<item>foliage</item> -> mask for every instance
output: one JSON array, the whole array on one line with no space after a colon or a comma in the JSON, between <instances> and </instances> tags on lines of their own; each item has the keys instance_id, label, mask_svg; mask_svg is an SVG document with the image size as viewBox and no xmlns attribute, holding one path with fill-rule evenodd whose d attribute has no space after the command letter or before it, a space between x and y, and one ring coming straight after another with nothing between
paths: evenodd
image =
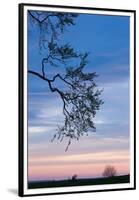
<instances>
[{"instance_id":1,"label":"foliage","mask_svg":"<svg viewBox=\"0 0 139 200\"><path fill-rule=\"evenodd\" d=\"M117 172L115 168L116 167L110 166L106 166L104 171L102 175L105 177L111 177L116 176Z\"/></svg>"},{"instance_id":2,"label":"foliage","mask_svg":"<svg viewBox=\"0 0 139 200\"><path fill-rule=\"evenodd\" d=\"M100 98L102 90L97 89L97 86L95 82L95 78L98 77L96 73L85 72L85 67L88 63L88 53L81 53L76 51L69 43L63 44L62 43L59 38L60 38L68 26L75 25L75 20L78 15L71 13L45 12L29 11L28 15L30 19L29 21L39 28L40 32L39 44L42 49L46 51L46 56L42 60L42 65L38 67L41 69L41 73L34 71L29 69L28 72L46 81L51 91L58 93L63 103L63 114L65 118L63 126L58 126L57 131L52 141L57 137L61 142L66 136L69 140L66 150L67 150L71 142L71 139L78 139L90 130L95 131L95 125L93 120L103 101ZM52 67L65 68L65 74L59 74L54 75L52 79L48 78L46 69L51 66ZM58 79L63 82L66 86L66 91L52 85Z\"/></svg>"}]
</instances>

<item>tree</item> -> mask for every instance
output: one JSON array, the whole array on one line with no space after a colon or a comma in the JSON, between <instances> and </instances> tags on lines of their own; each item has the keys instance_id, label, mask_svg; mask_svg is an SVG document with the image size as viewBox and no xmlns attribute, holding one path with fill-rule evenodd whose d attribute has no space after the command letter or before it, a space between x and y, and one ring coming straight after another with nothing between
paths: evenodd
<instances>
[{"instance_id":1,"label":"tree","mask_svg":"<svg viewBox=\"0 0 139 200\"><path fill-rule=\"evenodd\" d=\"M78 175L76 174L73 175L71 180L74 182L77 180Z\"/></svg>"},{"instance_id":2,"label":"tree","mask_svg":"<svg viewBox=\"0 0 139 200\"><path fill-rule=\"evenodd\" d=\"M28 11L29 23L35 25L40 32L39 43L40 50L44 51L46 56L42 58L41 65L42 66L38 66L39 72L29 69L28 73L38 77L43 80L48 84L50 91L58 94L61 99L63 103L63 109L64 121L63 126L58 126L57 131L52 140L52 141L56 138L62 141L65 137L69 139L68 144L66 150L67 151L72 139L78 139L85 134L90 130L95 131L96 128L93 120L96 114L97 110L99 110L100 106L103 102L100 97L102 90L99 90L95 82L95 78L98 76L95 72L91 73L89 72L85 72L85 67L88 63L88 57L89 53L85 52L86 53L77 52L69 43L63 44L61 40L60 40L66 29L68 27L75 25L75 21L78 15L73 13L48 12L32 11ZM50 79L47 75L47 69L50 67L56 67L64 69L64 74L57 73ZM58 80L62 81L66 88L66 90L62 90L62 89L53 85Z\"/></svg>"},{"instance_id":3,"label":"tree","mask_svg":"<svg viewBox=\"0 0 139 200\"><path fill-rule=\"evenodd\" d=\"M106 166L102 175L105 177L111 177L116 176L117 172L114 166Z\"/></svg>"}]
</instances>

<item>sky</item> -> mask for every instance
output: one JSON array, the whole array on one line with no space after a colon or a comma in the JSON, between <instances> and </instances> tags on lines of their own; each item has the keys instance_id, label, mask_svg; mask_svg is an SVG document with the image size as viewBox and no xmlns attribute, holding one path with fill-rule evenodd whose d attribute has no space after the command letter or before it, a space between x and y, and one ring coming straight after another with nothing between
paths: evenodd
<instances>
[{"instance_id":1,"label":"sky","mask_svg":"<svg viewBox=\"0 0 139 200\"><path fill-rule=\"evenodd\" d=\"M96 79L97 87L104 90L101 96L104 102L99 111L98 111L94 120L96 127L96 132L89 132L88 136L84 136L77 141L72 142L67 152L64 152L68 142L67 138L60 142L57 140L51 141L56 131L58 125L62 125L64 118L62 112L62 102L57 93L51 93L46 82L32 75L28 74L28 177L30 181L43 180L50 180L67 179L72 177L72 175L77 174L79 178L90 177L101 177L104 170L105 166L110 165L114 166L117 170L117 174L128 174L130 169L129 140L129 60L129 17L123 16L116 16L94 15L80 14L76 20L76 25L68 28L60 38L61 43L69 43L76 49L81 52L89 52L89 62L85 70L89 72L95 72L99 75ZM36 27L28 23L28 69L34 70L38 72L41 65L42 58L47 54L39 49L39 33ZM63 73L63 69L50 66L47 72L50 77L60 72ZM57 83L60 87L61 87L61 83Z\"/></svg>"}]
</instances>

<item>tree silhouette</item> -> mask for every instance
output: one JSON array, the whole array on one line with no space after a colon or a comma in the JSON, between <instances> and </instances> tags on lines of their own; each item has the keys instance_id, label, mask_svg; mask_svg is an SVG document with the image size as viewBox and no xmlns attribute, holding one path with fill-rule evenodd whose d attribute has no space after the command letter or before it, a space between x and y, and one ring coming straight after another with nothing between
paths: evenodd
<instances>
[{"instance_id":1,"label":"tree silhouette","mask_svg":"<svg viewBox=\"0 0 139 200\"><path fill-rule=\"evenodd\" d=\"M78 175L76 174L73 175L71 180L74 182L77 180Z\"/></svg>"},{"instance_id":2,"label":"tree silhouette","mask_svg":"<svg viewBox=\"0 0 139 200\"><path fill-rule=\"evenodd\" d=\"M95 131L95 125L93 120L96 114L97 110L99 110L100 106L103 102L100 98L101 90L97 89L97 86L94 79L98 76L95 72L91 73L85 71L85 67L88 62L88 52L83 53L77 52L69 43L63 44L60 39L63 34L68 27L75 25L75 21L78 15L73 13L48 12L32 11L28 11L29 23L33 24L38 28L40 32L39 43L39 48L44 51L46 56L42 58L41 65L42 66L38 66L39 72L29 69L28 72L29 73L36 76L45 81L48 85L51 92L58 94L61 99L63 103L63 108L64 122L63 126L58 126L57 131L52 140L52 141L57 137L61 142L64 137L69 138L68 144L66 150L67 151L72 139L78 139L85 134L90 130ZM49 78L47 74L47 68L52 67L64 68L65 70L64 74L57 73L53 78ZM62 81L66 89L62 89L54 84L57 80Z\"/></svg>"},{"instance_id":3,"label":"tree silhouette","mask_svg":"<svg viewBox=\"0 0 139 200\"><path fill-rule=\"evenodd\" d=\"M117 172L115 168L116 167L110 166L106 166L104 171L102 175L105 177L111 177L116 176Z\"/></svg>"}]
</instances>

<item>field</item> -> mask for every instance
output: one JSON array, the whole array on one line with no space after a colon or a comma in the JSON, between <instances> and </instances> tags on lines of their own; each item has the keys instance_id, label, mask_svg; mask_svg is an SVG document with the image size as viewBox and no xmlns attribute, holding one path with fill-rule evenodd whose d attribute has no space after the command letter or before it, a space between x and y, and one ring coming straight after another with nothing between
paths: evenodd
<instances>
[{"instance_id":1,"label":"field","mask_svg":"<svg viewBox=\"0 0 139 200\"><path fill-rule=\"evenodd\" d=\"M119 176L104 178L88 178L78 179L74 180L74 181L70 179L71 180L58 180L48 181L50 180L44 181L36 181L38 182L33 181L28 183L28 187L29 189L44 188L59 187L76 186L94 185L111 184L128 183L130 182L130 176L128 175L122 175L124 176Z\"/></svg>"}]
</instances>

